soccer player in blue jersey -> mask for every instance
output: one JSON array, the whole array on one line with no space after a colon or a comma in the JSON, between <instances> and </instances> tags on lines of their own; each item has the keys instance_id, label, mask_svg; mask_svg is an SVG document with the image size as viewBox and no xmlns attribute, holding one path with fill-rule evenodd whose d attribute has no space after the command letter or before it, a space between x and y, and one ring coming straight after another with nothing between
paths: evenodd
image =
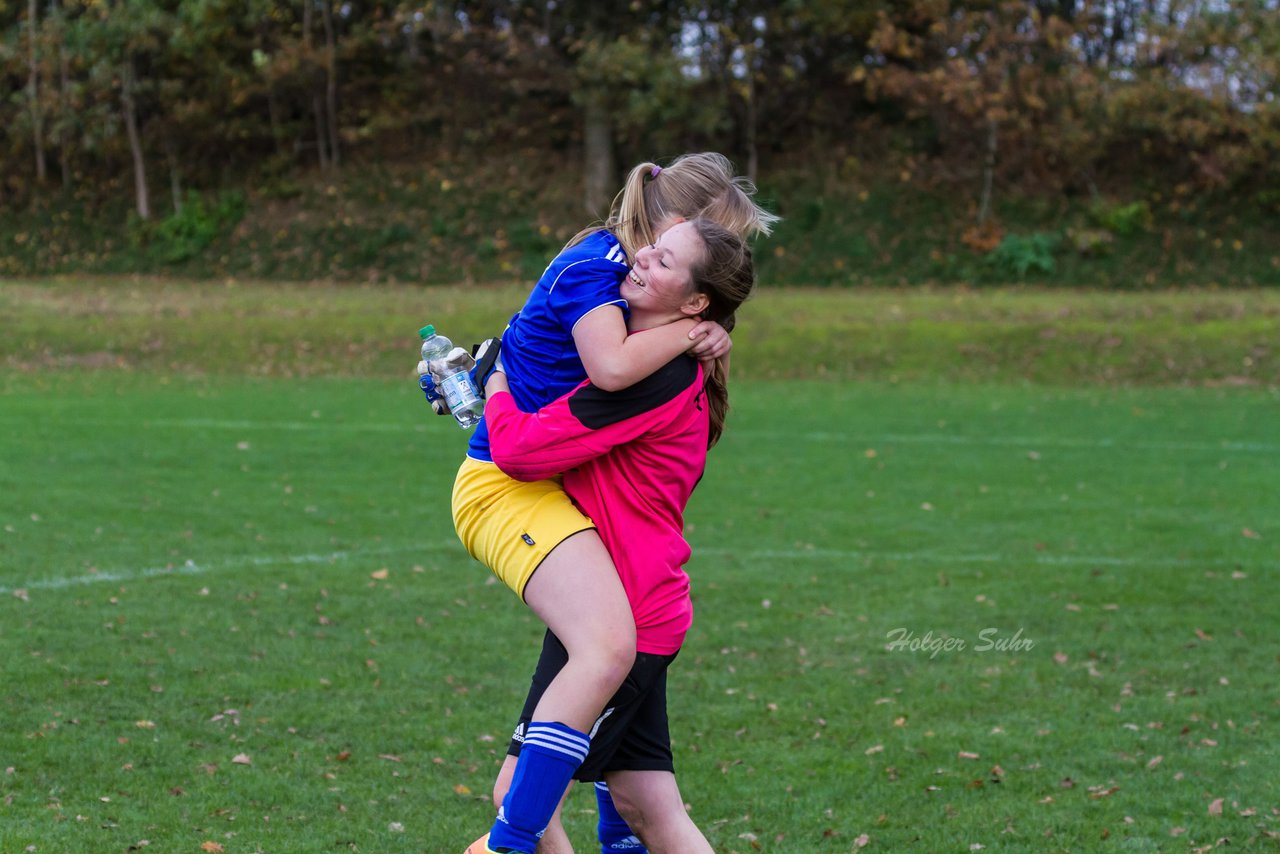
<instances>
[{"instance_id":1,"label":"soccer player in blue jersey","mask_svg":"<svg viewBox=\"0 0 1280 854\"><path fill-rule=\"evenodd\" d=\"M522 598L565 645L568 661L543 693L528 727L514 777L489 836L488 851L532 853L573 775L588 753L591 727L629 671L636 656L635 626L627 598L611 559L593 525L565 493L559 479L527 483L512 480L492 463L486 423L479 423L454 484L452 503L455 526L465 547ZM656 236L676 222L697 217L709 218L745 239L768 232L776 218L755 204L751 183L734 175L728 160L717 154L682 155L665 168L646 162L632 169L604 227L584 230L552 261L503 335L502 358L514 401L522 411L537 411L588 378L606 392L627 388L685 352L706 360L725 355L729 347L728 335L719 326L691 319L629 336L626 306L619 289L638 248L655 243ZM663 275L660 258L651 274Z\"/></svg>"}]
</instances>

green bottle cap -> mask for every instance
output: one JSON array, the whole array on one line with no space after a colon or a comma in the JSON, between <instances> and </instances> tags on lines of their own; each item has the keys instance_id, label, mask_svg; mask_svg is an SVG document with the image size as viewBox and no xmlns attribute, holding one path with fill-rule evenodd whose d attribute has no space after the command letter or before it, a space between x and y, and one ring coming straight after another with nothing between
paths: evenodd
<instances>
[{"instance_id":1,"label":"green bottle cap","mask_svg":"<svg viewBox=\"0 0 1280 854\"><path fill-rule=\"evenodd\" d=\"M435 334L435 330L433 325L427 325L419 330L419 334L422 339L425 339Z\"/></svg>"}]
</instances>

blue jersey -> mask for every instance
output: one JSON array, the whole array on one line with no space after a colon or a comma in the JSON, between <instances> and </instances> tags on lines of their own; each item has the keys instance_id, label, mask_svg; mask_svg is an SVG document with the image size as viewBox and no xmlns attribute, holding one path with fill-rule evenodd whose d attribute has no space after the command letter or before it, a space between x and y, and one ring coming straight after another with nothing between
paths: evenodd
<instances>
[{"instance_id":1,"label":"blue jersey","mask_svg":"<svg viewBox=\"0 0 1280 854\"><path fill-rule=\"evenodd\" d=\"M501 357L515 404L524 412L535 412L579 385L587 376L573 338L573 327L588 313L603 306L616 305L627 315L628 307L620 295L620 284L629 269L626 253L614 235L602 229L561 252L543 273L523 307L511 320L503 336ZM468 449L468 457L492 463L486 421L482 419L472 435Z\"/></svg>"}]
</instances>

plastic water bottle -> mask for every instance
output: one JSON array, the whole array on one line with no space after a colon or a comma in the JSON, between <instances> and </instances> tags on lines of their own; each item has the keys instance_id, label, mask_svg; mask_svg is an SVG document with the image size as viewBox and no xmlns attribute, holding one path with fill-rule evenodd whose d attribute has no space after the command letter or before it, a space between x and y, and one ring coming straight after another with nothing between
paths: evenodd
<instances>
[{"instance_id":1,"label":"plastic water bottle","mask_svg":"<svg viewBox=\"0 0 1280 854\"><path fill-rule=\"evenodd\" d=\"M464 348L454 347L450 339L437 333L432 325L427 325L418 332L422 340L421 357L452 414L461 428L471 428L479 422L484 410L484 401L480 396L469 373L475 363L471 356Z\"/></svg>"}]
</instances>

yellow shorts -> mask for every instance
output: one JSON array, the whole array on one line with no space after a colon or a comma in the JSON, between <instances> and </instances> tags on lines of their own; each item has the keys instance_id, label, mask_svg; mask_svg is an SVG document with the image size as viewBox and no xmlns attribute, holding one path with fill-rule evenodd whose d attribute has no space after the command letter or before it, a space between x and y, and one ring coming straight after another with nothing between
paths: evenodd
<instances>
[{"instance_id":1,"label":"yellow shorts","mask_svg":"<svg viewBox=\"0 0 1280 854\"><path fill-rule=\"evenodd\" d=\"M592 521L579 510L565 492L560 478L531 482L520 482L505 474L494 464L466 458L459 469L452 492L452 511L456 532L469 553L486 566L523 599L523 591L530 577L550 551L573 534L596 527Z\"/></svg>"}]
</instances>

